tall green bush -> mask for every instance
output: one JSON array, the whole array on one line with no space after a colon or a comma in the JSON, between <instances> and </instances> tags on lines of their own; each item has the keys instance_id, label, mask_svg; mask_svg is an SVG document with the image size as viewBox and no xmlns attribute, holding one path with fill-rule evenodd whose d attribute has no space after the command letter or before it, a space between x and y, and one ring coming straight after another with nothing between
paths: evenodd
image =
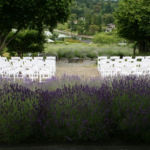
<instances>
[{"instance_id":1,"label":"tall green bush","mask_svg":"<svg viewBox=\"0 0 150 150\"><path fill-rule=\"evenodd\" d=\"M22 57L24 53L32 52L30 53L43 52L44 50L44 46L45 38L44 34L40 34L38 31L32 30L22 30L22 31L18 33L12 42L10 42L10 43L7 48L8 48L7 53L8 51L11 55L15 55L17 53L18 56Z\"/></svg>"},{"instance_id":2,"label":"tall green bush","mask_svg":"<svg viewBox=\"0 0 150 150\"><path fill-rule=\"evenodd\" d=\"M94 36L93 42L99 44L114 44L119 42L123 40L122 39L118 37L115 33L110 33L112 32L108 33L101 33Z\"/></svg>"}]
</instances>

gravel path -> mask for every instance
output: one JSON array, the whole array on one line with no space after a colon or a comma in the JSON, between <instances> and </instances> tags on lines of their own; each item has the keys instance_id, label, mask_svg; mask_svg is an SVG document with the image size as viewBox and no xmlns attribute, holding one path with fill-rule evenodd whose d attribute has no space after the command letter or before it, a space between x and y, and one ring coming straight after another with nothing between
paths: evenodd
<instances>
[{"instance_id":1,"label":"gravel path","mask_svg":"<svg viewBox=\"0 0 150 150\"><path fill-rule=\"evenodd\" d=\"M76 75L81 76L87 78L100 76L99 71L98 73L97 67L95 63L95 61L87 60L82 63L68 63L68 60L64 60L62 61L58 61L56 64L57 68L56 66L56 76L61 76L65 74L68 75Z\"/></svg>"},{"instance_id":2,"label":"gravel path","mask_svg":"<svg viewBox=\"0 0 150 150\"><path fill-rule=\"evenodd\" d=\"M65 60L60 60L56 62L56 65L59 66L72 66L70 67L75 66L85 66L83 67L88 66L95 65L96 67L96 60L91 61L93 60L85 60L81 63L69 63L67 59Z\"/></svg>"}]
</instances>

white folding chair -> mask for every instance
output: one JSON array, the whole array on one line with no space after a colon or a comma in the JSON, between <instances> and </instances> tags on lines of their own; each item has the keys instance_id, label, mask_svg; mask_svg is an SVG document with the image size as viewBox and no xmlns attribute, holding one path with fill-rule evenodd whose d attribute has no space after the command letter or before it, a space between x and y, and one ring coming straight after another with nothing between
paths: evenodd
<instances>
[{"instance_id":1,"label":"white folding chair","mask_svg":"<svg viewBox=\"0 0 150 150\"><path fill-rule=\"evenodd\" d=\"M102 60L106 60L107 58L107 56L98 56L97 63L98 64L97 67L98 71L102 70L101 69L101 62Z\"/></svg>"},{"instance_id":2,"label":"white folding chair","mask_svg":"<svg viewBox=\"0 0 150 150\"><path fill-rule=\"evenodd\" d=\"M56 60L56 57L54 56L48 56L48 58L47 56L45 60Z\"/></svg>"},{"instance_id":3,"label":"white folding chair","mask_svg":"<svg viewBox=\"0 0 150 150\"><path fill-rule=\"evenodd\" d=\"M32 68L33 64L33 61L27 60L23 63L22 67L23 66L31 66Z\"/></svg>"},{"instance_id":4,"label":"white folding chair","mask_svg":"<svg viewBox=\"0 0 150 150\"><path fill-rule=\"evenodd\" d=\"M11 64L18 63L20 61L16 59L10 59L9 61Z\"/></svg>"},{"instance_id":5,"label":"white folding chair","mask_svg":"<svg viewBox=\"0 0 150 150\"><path fill-rule=\"evenodd\" d=\"M110 60L117 60L121 58L118 56L112 56L111 55Z\"/></svg>"},{"instance_id":6,"label":"white folding chair","mask_svg":"<svg viewBox=\"0 0 150 150\"><path fill-rule=\"evenodd\" d=\"M121 75L124 76L129 76L131 71L131 68L128 66L124 66L126 67L121 68Z\"/></svg>"},{"instance_id":7,"label":"white folding chair","mask_svg":"<svg viewBox=\"0 0 150 150\"><path fill-rule=\"evenodd\" d=\"M43 60L43 57L34 57L34 60Z\"/></svg>"},{"instance_id":8,"label":"white folding chair","mask_svg":"<svg viewBox=\"0 0 150 150\"><path fill-rule=\"evenodd\" d=\"M118 59L118 61L114 63L115 73L116 76L119 75L123 74L122 73L122 68L126 67L125 66L124 59L123 62L120 62Z\"/></svg>"},{"instance_id":9,"label":"white folding chair","mask_svg":"<svg viewBox=\"0 0 150 150\"><path fill-rule=\"evenodd\" d=\"M7 57L0 57L0 61L1 60L7 61Z\"/></svg>"},{"instance_id":10,"label":"white folding chair","mask_svg":"<svg viewBox=\"0 0 150 150\"><path fill-rule=\"evenodd\" d=\"M33 79L38 79L38 73L34 71L32 66L23 66L22 69L22 77L25 78L26 78L26 77L31 79L33 82Z\"/></svg>"},{"instance_id":11,"label":"white folding chair","mask_svg":"<svg viewBox=\"0 0 150 150\"><path fill-rule=\"evenodd\" d=\"M34 65L44 65L45 64L43 60L33 60L32 63Z\"/></svg>"},{"instance_id":12,"label":"white folding chair","mask_svg":"<svg viewBox=\"0 0 150 150\"><path fill-rule=\"evenodd\" d=\"M127 61L133 58L130 56L124 56L122 59L125 61Z\"/></svg>"},{"instance_id":13,"label":"white folding chair","mask_svg":"<svg viewBox=\"0 0 150 150\"><path fill-rule=\"evenodd\" d=\"M104 59L108 59L107 56L98 56L98 61L100 61Z\"/></svg>"},{"instance_id":14,"label":"white folding chair","mask_svg":"<svg viewBox=\"0 0 150 150\"><path fill-rule=\"evenodd\" d=\"M150 59L150 56L145 56L145 59Z\"/></svg>"},{"instance_id":15,"label":"white folding chair","mask_svg":"<svg viewBox=\"0 0 150 150\"><path fill-rule=\"evenodd\" d=\"M137 67L136 70L136 75L139 76L144 76L150 73L149 72L149 71L147 67L145 66L139 66L141 67Z\"/></svg>"},{"instance_id":16,"label":"white folding chair","mask_svg":"<svg viewBox=\"0 0 150 150\"><path fill-rule=\"evenodd\" d=\"M128 63L136 63L137 62L136 59L130 59L129 58Z\"/></svg>"},{"instance_id":17,"label":"white folding chair","mask_svg":"<svg viewBox=\"0 0 150 150\"><path fill-rule=\"evenodd\" d=\"M42 79L47 79L52 77L53 75L53 68L52 67L42 66L44 67L40 67L39 70L39 82L42 82Z\"/></svg>"},{"instance_id":18,"label":"white folding chair","mask_svg":"<svg viewBox=\"0 0 150 150\"><path fill-rule=\"evenodd\" d=\"M102 59L101 61L98 61L98 64L97 68L98 66L98 71L101 72L102 70L102 64L111 63L111 60L109 59L104 59L106 58Z\"/></svg>"},{"instance_id":19,"label":"white folding chair","mask_svg":"<svg viewBox=\"0 0 150 150\"><path fill-rule=\"evenodd\" d=\"M136 70L137 66L136 62L132 62L132 61L128 63L128 67L130 68L129 73L131 75L136 75Z\"/></svg>"},{"instance_id":20,"label":"white folding chair","mask_svg":"<svg viewBox=\"0 0 150 150\"><path fill-rule=\"evenodd\" d=\"M34 59L31 57L23 57L23 59L24 61L29 60L30 60L30 61Z\"/></svg>"},{"instance_id":21,"label":"white folding chair","mask_svg":"<svg viewBox=\"0 0 150 150\"><path fill-rule=\"evenodd\" d=\"M14 80L15 83L15 79L19 77L19 70L20 72L19 68L14 68L13 66L13 69L8 71L7 72L7 78L13 78Z\"/></svg>"},{"instance_id":22,"label":"white folding chair","mask_svg":"<svg viewBox=\"0 0 150 150\"><path fill-rule=\"evenodd\" d=\"M142 56L137 56L135 57L136 61L140 61L139 60L141 61L146 57Z\"/></svg>"},{"instance_id":23,"label":"white folding chair","mask_svg":"<svg viewBox=\"0 0 150 150\"><path fill-rule=\"evenodd\" d=\"M2 77L6 78L10 78L8 79L12 78L13 78L13 79L15 83L15 79L18 73L16 69L15 71L15 68L11 65L7 65L9 66L5 66L3 69L3 73Z\"/></svg>"},{"instance_id":24,"label":"white folding chair","mask_svg":"<svg viewBox=\"0 0 150 150\"><path fill-rule=\"evenodd\" d=\"M14 63L12 64L15 69L18 73L16 77L17 78L22 78L21 74L22 72L22 67L24 64L22 62L18 61L18 63Z\"/></svg>"},{"instance_id":25,"label":"white folding chair","mask_svg":"<svg viewBox=\"0 0 150 150\"><path fill-rule=\"evenodd\" d=\"M22 58L18 57L11 57L11 60L18 60L18 61Z\"/></svg>"},{"instance_id":26,"label":"white folding chair","mask_svg":"<svg viewBox=\"0 0 150 150\"><path fill-rule=\"evenodd\" d=\"M150 59L148 58L146 58L141 61L143 62L150 63Z\"/></svg>"},{"instance_id":27,"label":"white folding chair","mask_svg":"<svg viewBox=\"0 0 150 150\"><path fill-rule=\"evenodd\" d=\"M100 72L103 77L109 77L107 76L112 77L114 74L115 76L115 69L116 68L112 67L112 63L111 62L109 63L102 63L101 66L101 72Z\"/></svg>"},{"instance_id":28,"label":"white folding chair","mask_svg":"<svg viewBox=\"0 0 150 150\"><path fill-rule=\"evenodd\" d=\"M45 62L45 66L52 67L54 73L55 75L56 69L56 60L45 60L44 64Z\"/></svg>"}]
</instances>

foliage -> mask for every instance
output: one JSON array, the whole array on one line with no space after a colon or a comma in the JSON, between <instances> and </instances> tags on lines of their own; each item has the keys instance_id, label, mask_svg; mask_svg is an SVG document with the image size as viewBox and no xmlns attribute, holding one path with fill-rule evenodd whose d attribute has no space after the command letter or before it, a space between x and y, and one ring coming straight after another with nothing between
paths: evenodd
<instances>
[{"instance_id":1,"label":"foliage","mask_svg":"<svg viewBox=\"0 0 150 150\"><path fill-rule=\"evenodd\" d=\"M14 1L6 0L1 0L0 3L0 18L1 22L0 27L0 52L1 54L3 50L16 35L20 30L25 29L35 29L39 31L41 33L45 26L50 29L50 32L55 26L56 28L57 22L62 23L66 22L69 16L70 12L70 5L72 0L64 0L60 1L56 0L30 0L32 1L26 0L12 0ZM17 32L13 34L11 38L8 40L7 38L13 28L17 29Z\"/></svg>"},{"instance_id":2,"label":"foliage","mask_svg":"<svg viewBox=\"0 0 150 150\"><path fill-rule=\"evenodd\" d=\"M53 32L53 33L49 38L55 41L58 37L59 34L55 32Z\"/></svg>"},{"instance_id":3,"label":"foliage","mask_svg":"<svg viewBox=\"0 0 150 150\"><path fill-rule=\"evenodd\" d=\"M118 46L118 42L117 44L109 44L111 45L105 44L99 44L101 43L95 44L91 44L75 43L68 42L63 44L59 44L61 43L55 44L45 44L45 52L48 53L54 53L58 54L58 57L60 54L60 57L65 57L65 53L69 51L71 51L80 54L76 57L85 57L90 56L91 58L91 55L87 55L92 51L96 51L100 54L98 55L116 56L120 56L120 54L126 56L131 56L132 54L132 49L131 45L122 46ZM136 54L138 54L137 51Z\"/></svg>"},{"instance_id":4,"label":"foliage","mask_svg":"<svg viewBox=\"0 0 150 150\"><path fill-rule=\"evenodd\" d=\"M97 25L90 25L89 27L89 31L91 34L92 35L96 34L97 32L98 34L99 28Z\"/></svg>"},{"instance_id":5,"label":"foliage","mask_svg":"<svg viewBox=\"0 0 150 150\"><path fill-rule=\"evenodd\" d=\"M110 23L114 22L113 14L111 14L107 13L109 14L104 14L102 17L102 19L105 25L109 24Z\"/></svg>"},{"instance_id":6,"label":"foliage","mask_svg":"<svg viewBox=\"0 0 150 150\"><path fill-rule=\"evenodd\" d=\"M138 47L141 53L142 52L146 52L150 51L149 46L150 40L150 28L147 24L147 21L150 20L150 5L148 5L147 6L146 1L141 0L137 1L133 0L121 0L119 4L119 6L114 14L118 31L118 34L122 37L132 41L136 41L138 43Z\"/></svg>"},{"instance_id":7,"label":"foliage","mask_svg":"<svg viewBox=\"0 0 150 150\"><path fill-rule=\"evenodd\" d=\"M69 39L64 40L67 42L76 43L81 43L81 41L77 40Z\"/></svg>"},{"instance_id":8,"label":"foliage","mask_svg":"<svg viewBox=\"0 0 150 150\"><path fill-rule=\"evenodd\" d=\"M94 36L93 42L95 43L106 44L112 44L116 43L116 44L121 41L121 38L118 37L115 33L116 32L112 33L114 32L110 33L100 33Z\"/></svg>"},{"instance_id":9,"label":"foliage","mask_svg":"<svg viewBox=\"0 0 150 150\"><path fill-rule=\"evenodd\" d=\"M68 24L66 23L62 24L58 24L57 26L57 29L61 30L65 30L68 29Z\"/></svg>"},{"instance_id":10,"label":"foliage","mask_svg":"<svg viewBox=\"0 0 150 150\"><path fill-rule=\"evenodd\" d=\"M0 142L10 143L19 142L32 139L45 140L79 141L88 141L86 140L95 141L104 140L110 138L118 137L124 140L148 142L150 142L149 138L150 134L149 130L150 126L150 83L150 79L148 76L142 77L131 76L123 77L119 76L115 77L110 80L98 78L92 78L85 81L77 76L64 76L61 78L53 77L44 83L30 82L19 85L22 83L10 83L1 79L0 92L1 98L0 105L1 109L0 118Z\"/></svg>"},{"instance_id":11,"label":"foliage","mask_svg":"<svg viewBox=\"0 0 150 150\"><path fill-rule=\"evenodd\" d=\"M44 46L45 38L44 34L40 34L39 36L39 33L37 31L33 30L23 30L19 32L16 36L13 41L12 40L8 46L8 48L7 53L8 51L11 55L15 55L16 52L18 56L22 57L24 53L30 53L28 52L32 53L41 52L44 50Z\"/></svg>"},{"instance_id":12,"label":"foliage","mask_svg":"<svg viewBox=\"0 0 150 150\"><path fill-rule=\"evenodd\" d=\"M89 31L89 27L95 25L97 25L99 28L98 32L101 32L102 30L102 25L105 25L109 23L114 23L113 14L113 13L115 9L118 5L118 1L111 1L89 0L74 0L71 7L71 14L69 18L68 27L69 30L71 31L78 32L78 34L90 35L95 34L90 32ZM74 22L77 21L77 23Z\"/></svg>"}]
</instances>

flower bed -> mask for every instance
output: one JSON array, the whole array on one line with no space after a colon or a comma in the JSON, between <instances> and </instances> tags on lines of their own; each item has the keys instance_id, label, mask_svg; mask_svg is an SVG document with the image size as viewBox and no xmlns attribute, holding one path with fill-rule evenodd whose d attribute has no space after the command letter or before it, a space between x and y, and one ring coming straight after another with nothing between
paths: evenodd
<instances>
[{"instance_id":1,"label":"flower bed","mask_svg":"<svg viewBox=\"0 0 150 150\"><path fill-rule=\"evenodd\" d=\"M89 80L84 80L76 76L68 77L70 76L64 76L60 78L53 78L44 83L38 83L34 82L30 83L24 83L19 82L14 84L9 82L1 81L0 92L0 142L10 143L19 142L31 139L45 140L50 139L56 140L83 141L92 140L96 141L120 135L126 139L137 141L150 142L150 77L136 77L132 76L126 77L117 77L110 80L103 80L99 78L93 78Z\"/></svg>"}]
</instances>

